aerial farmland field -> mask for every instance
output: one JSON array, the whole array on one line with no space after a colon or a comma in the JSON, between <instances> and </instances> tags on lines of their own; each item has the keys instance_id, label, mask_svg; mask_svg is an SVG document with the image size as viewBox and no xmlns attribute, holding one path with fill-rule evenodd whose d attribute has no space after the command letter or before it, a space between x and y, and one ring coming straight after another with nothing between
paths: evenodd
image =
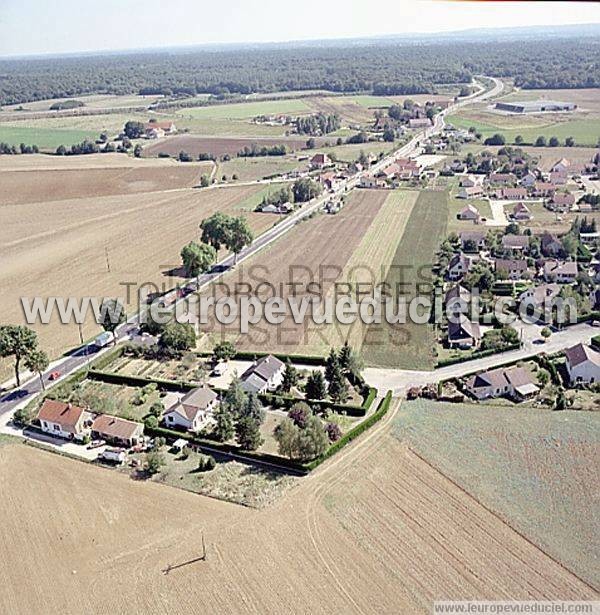
<instances>
[{"instance_id":1,"label":"aerial farmland field","mask_svg":"<svg viewBox=\"0 0 600 615\"><path fill-rule=\"evenodd\" d=\"M3 490L0 508L6 536L0 570L5 590L0 595L0 611L15 613L61 612L67 615L89 612L147 613L171 608L239 613L282 613L292 602L298 612L429 612L433 599L487 599L594 599L596 592L511 529L479 503L387 434L385 425L309 480L303 481L267 509L252 510L146 481L133 481L124 473L105 470L16 443L0 445L0 466ZM36 582L23 591L19 584L35 569ZM206 545L206 561L193 561L202 554L202 536Z\"/></svg>"},{"instance_id":2,"label":"aerial farmland field","mask_svg":"<svg viewBox=\"0 0 600 615\"><path fill-rule=\"evenodd\" d=\"M396 437L424 457L434 466L550 555L596 588L600 589L600 576L595 563L599 546L598 492L596 488L600 475L600 465L597 453L600 444L599 415L593 412L539 410L475 404L444 404L421 400L402 405L394 429Z\"/></svg>"},{"instance_id":3,"label":"aerial farmland field","mask_svg":"<svg viewBox=\"0 0 600 615\"><path fill-rule=\"evenodd\" d=\"M164 284L167 289L179 282L180 251L184 244L197 237L199 221L218 210L234 215L245 214L254 232L258 234L271 226L279 217L275 215L254 213L255 202L250 198L265 188L258 186L225 187L203 190L191 189L205 165L174 165L172 161L152 162L142 161L138 169L79 169L79 181L53 185L53 176L63 177L67 170L41 172L46 185L28 182L27 171L8 172L15 191L4 192L0 205L3 221L0 231L2 310L7 322L23 322L19 297L24 296L124 296L123 282ZM52 324L36 327L42 342L52 357L58 356L76 344L79 338L76 325L63 326L55 320ZM85 337L98 333L98 326L90 321L84 327ZM13 176L19 173L24 183L19 186Z\"/></svg>"},{"instance_id":4,"label":"aerial farmland field","mask_svg":"<svg viewBox=\"0 0 600 615\"><path fill-rule=\"evenodd\" d=\"M15 125L8 125L5 123L0 123L0 141L17 147L22 143L29 145L36 145L42 150L49 150L54 151L58 146L62 145L69 146L76 143L79 143L86 139L96 139L100 133L90 130L84 130L64 128L60 128L40 127L32 125L28 122L20 122Z\"/></svg>"}]
</instances>

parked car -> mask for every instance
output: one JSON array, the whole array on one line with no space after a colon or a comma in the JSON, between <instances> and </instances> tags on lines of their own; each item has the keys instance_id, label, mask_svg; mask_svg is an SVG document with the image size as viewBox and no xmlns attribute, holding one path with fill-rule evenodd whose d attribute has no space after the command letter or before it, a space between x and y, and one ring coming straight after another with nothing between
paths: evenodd
<instances>
[{"instance_id":1,"label":"parked car","mask_svg":"<svg viewBox=\"0 0 600 615\"><path fill-rule=\"evenodd\" d=\"M91 450L97 448L98 448L106 444L106 440L93 440L89 443L87 448Z\"/></svg>"}]
</instances>

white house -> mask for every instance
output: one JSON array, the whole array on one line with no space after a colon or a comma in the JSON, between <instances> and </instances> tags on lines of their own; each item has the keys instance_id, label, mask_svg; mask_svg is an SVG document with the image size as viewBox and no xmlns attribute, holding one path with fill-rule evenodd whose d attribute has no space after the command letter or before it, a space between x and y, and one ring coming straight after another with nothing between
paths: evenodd
<instances>
[{"instance_id":1,"label":"white house","mask_svg":"<svg viewBox=\"0 0 600 615\"><path fill-rule=\"evenodd\" d=\"M590 347L580 343L566 350L565 349L566 366L571 384L587 384L600 382L600 353Z\"/></svg>"},{"instance_id":2,"label":"white house","mask_svg":"<svg viewBox=\"0 0 600 615\"><path fill-rule=\"evenodd\" d=\"M38 414L38 418L42 431L61 438L81 440L87 435L89 435L92 415L81 408L68 403L48 399L43 402Z\"/></svg>"},{"instance_id":3,"label":"white house","mask_svg":"<svg viewBox=\"0 0 600 615\"><path fill-rule=\"evenodd\" d=\"M578 264L574 261L561 262L554 260L547 260L544 264L543 271L543 275L546 281L567 284L575 282L578 274Z\"/></svg>"},{"instance_id":4,"label":"white house","mask_svg":"<svg viewBox=\"0 0 600 615\"><path fill-rule=\"evenodd\" d=\"M285 368L285 364L273 355L268 355L255 362L241 377L242 383L242 388L247 392L263 393L267 391L275 389L282 384Z\"/></svg>"},{"instance_id":5,"label":"white house","mask_svg":"<svg viewBox=\"0 0 600 615\"><path fill-rule=\"evenodd\" d=\"M511 397L521 400L531 397L538 393L539 389L534 383L530 374L522 367L518 366L514 366L509 368L499 368L480 373L468 379L466 386L469 392L479 400L504 396Z\"/></svg>"},{"instance_id":6,"label":"white house","mask_svg":"<svg viewBox=\"0 0 600 615\"><path fill-rule=\"evenodd\" d=\"M164 413L164 422L167 427L171 428L175 427L185 429L189 431L196 432L203 428L212 415L216 406L218 398L217 394L208 387L202 387L191 390L181 400Z\"/></svg>"}]
</instances>

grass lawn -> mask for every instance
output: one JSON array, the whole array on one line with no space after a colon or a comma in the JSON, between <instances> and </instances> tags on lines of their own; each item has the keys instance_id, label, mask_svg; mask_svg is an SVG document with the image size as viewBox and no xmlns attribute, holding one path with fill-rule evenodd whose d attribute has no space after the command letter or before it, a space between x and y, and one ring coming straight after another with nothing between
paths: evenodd
<instances>
[{"instance_id":1,"label":"grass lawn","mask_svg":"<svg viewBox=\"0 0 600 615\"><path fill-rule=\"evenodd\" d=\"M8 126L4 124L0 124L0 141L17 147L22 143L29 145L36 145L42 150L54 150L61 145L69 146L81 142L86 139L95 140L99 135L99 131L68 129L58 129L21 126Z\"/></svg>"},{"instance_id":2,"label":"grass lawn","mask_svg":"<svg viewBox=\"0 0 600 615\"><path fill-rule=\"evenodd\" d=\"M105 131L112 135L121 131L127 121L131 120L135 121L146 122L152 117L150 114L134 113L108 113L110 114L84 115L73 117L48 117L36 119L5 122L0 123L0 131L9 125L12 128L27 128L39 130L68 131L84 131L92 136L95 140L101 132Z\"/></svg>"},{"instance_id":3,"label":"grass lawn","mask_svg":"<svg viewBox=\"0 0 600 615\"><path fill-rule=\"evenodd\" d=\"M434 254L447 231L448 205L448 192L425 190L420 192L416 203L409 216L400 242L385 280L395 297L405 297L409 302L412 297L421 294L430 295L431 270ZM432 327L426 324L420 325L408 322L402 325L374 324L367 327L362 346L362 356L367 364L377 366L411 369L433 369L435 358L434 354L435 342Z\"/></svg>"},{"instance_id":4,"label":"grass lawn","mask_svg":"<svg viewBox=\"0 0 600 615\"><path fill-rule=\"evenodd\" d=\"M193 117L187 114L188 109L179 113L174 119L179 130L187 130L192 134L196 134L204 136L239 137L277 137L284 136L285 132L285 126L272 126L264 124L257 124L252 122L247 119L235 119L200 117Z\"/></svg>"},{"instance_id":5,"label":"grass lawn","mask_svg":"<svg viewBox=\"0 0 600 615\"><path fill-rule=\"evenodd\" d=\"M364 95L354 95L350 96L346 96L342 99L346 100L350 100L362 106L370 108L378 108L389 107L394 104L394 101L388 98L382 96Z\"/></svg>"},{"instance_id":6,"label":"grass lawn","mask_svg":"<svg viewBox=\"0 0 600 615\"><path fill-rule=\"evenodd\" d=\"M477 208L482 216L488 219L492 219L492 212L489 200L485 199L458 199L452 194L448 200L448 234L452 232L460 233L462 231L476 231L480 230L484 232L490 229L483 224L476 225L471 221L461 220L457 219L457 214L465 207L470 204Z\"/></svg>"},{"instance_id":7,"label":"grass lawn","mask_svg":"<svg viewBox=\"0 0 600 615\"><path fill-rule=\"evenodd\" d=\"M524 126L508 128L502 125L501 120L495 118L492 114L488 114L489 120L485 122L474 120L462 115L453 115L448 117L447 121L457 127L467 129L472 126L481 133L484 139L496 133L503 134L509 143L513 143L517 135L521 135L526 143L533 144L538 136L550 137L555 136L563 143L567 137L573 137L576 144L592 146L596 145L600 136L600 119L573 120L562 122L549 122L543 125L533 126L525 124L530 118L523 116Z\"/></svg>"},{"instance_id":8,"label":"grass lawn","mask_svg":"<svg viewBox=\"0 0 600 615\"><path fill-rule=\"evenodd\" d=\"M595 564L600 546L600 518L597 514L597 489L600 461L597 452L600 445L600 414L591 412L554 411L516 406L508 407L483 404L450 404L420 400L403 404L394 422L394 435L422 456L430 463L560 562L597 587L600 583L600 571Z\"/></svg>"}]
</instances>

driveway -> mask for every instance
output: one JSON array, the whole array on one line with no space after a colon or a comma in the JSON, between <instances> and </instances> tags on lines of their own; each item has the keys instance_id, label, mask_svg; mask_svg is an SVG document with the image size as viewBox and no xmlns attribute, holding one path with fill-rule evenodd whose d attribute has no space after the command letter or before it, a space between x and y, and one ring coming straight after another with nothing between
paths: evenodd
<instances>
[{"instance_id":1,"label":"driveway","mask_svg":"<svg viewBox=\"0 0 600 615\"><path fill-rule=\"evenodd\" d=\"M491 200L489 201L492 214L492 218L486 221L486 226L504 227L508 226L509 222L506 216L504 208L505 205L512 204L512 202L503 201L497 200Z\"/></svg>"}]
</instances>

